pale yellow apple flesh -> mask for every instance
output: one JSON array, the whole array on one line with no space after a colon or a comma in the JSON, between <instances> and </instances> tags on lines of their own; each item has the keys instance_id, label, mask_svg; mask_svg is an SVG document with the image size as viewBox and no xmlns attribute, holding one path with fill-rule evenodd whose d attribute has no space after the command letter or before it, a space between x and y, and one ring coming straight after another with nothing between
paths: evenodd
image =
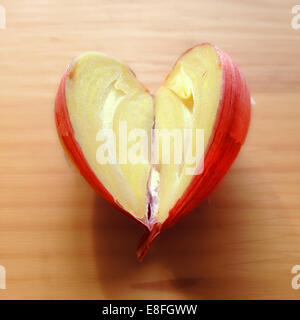
<instances>
[{"instance_id":1,"label":"pale yellow apple flesh","mask_svg":"<svg viewBox=\"0 0 300 320\"><path fill-rule=\"evenodd\" d=\"M119 133L119 121L126 121L128 132L136 127L146 130L150 139L150 131L153 125L153 99L137 81L135 77L127 67L114 59L95 52L90 52L78 57L71 67L66 86L66 102L75 137L80 146L89 165L99 180L121 206L137 218L142 219L146 215L147 185L150 168L150 162L138 164L119 164L119 142L120 138ZM100 129L113 129L116 136L116 148L117 164L108 163L100 165L97 161L96 155L101 143L105 143L105 139L101 142L97 136ZM128 149L135 143L128 141Z\"/></svg>"},{"instance_id":2,"label":"pale yellow apple flesh","mask_svg":"<svg viewBox=\"0 0 300 320\"><path fill-rule=\"evenodd\" d=\"M214 47L207 45L203 45L195 48L184 54L175 66L165 82L156 95L155 112L155 127L159 130L164 129L173 130L179 128L183 131L185 129L191 129L192 133L192 141L185 141L185 145L191 144L192 155L195 156L196 152L196 129L203 129L204 135L204 151L208 145L213 129L218 109L221 89L221 69L218 55ZM157 220L162 223L167 217L169 211L187 188L193 177L193 167L198 167L197 165L177 164L171 159L171 164L163 164L163 159L160 158L160 165L156 167L160 174L159 200ZM171 142L171 158L174 153L174 138Z\"/></svg>"},{"instance_id":3,"label":"pale yellow apple flesh","mask_svg":"<svg viewBox=\"0 0 300 320\"><path fill-rule=\"evenodd\" d=\"M128 67L116 60L95 52L86 53L76 59L70 68L65 91L68 112L74 132L75 137L90 167L97 177L119 205L139 220L147 224L150 215L151 223L158 221L163 222L167 217L169 211L187 188L193 177L191 170L196 170L197 164L192 164L187 175L187 164L178 164L174 162L174 141L171 136L170 164L164 164L161 157L163 152L159 152L159 160L157 164L151 164L151 152L155 143L162 150L162 138L158 137L156 141L151 141L151 130L154 124L155 129L179 129L180 133L185 129L192 129L192 135L188 141L184 141L185 145L191 144L191 154L195 155L195 138L196 129L204 129L204 151L208 146L215 122L220 99L222 79L220 62L215 48L209 45L203 45L194 48L182 56L175 66L163 85L158 91L155 100L151 96L137 80ZM146 131L148 139L148 158L141 163L135 164L130 161L120 164L118 160L124 156L124 150L119 149L125 138L123 133L119 132L120 122L126 122L128 135L132 129L142 129ZM99 164L97 156L106 142L99 138L99 129L112 129L116 137L116 164ZM135 147L137 141L131 140L129 135L126 152ZM149 199L151 199L151 212L149 213Z\"/></svg>"}]
</instances>

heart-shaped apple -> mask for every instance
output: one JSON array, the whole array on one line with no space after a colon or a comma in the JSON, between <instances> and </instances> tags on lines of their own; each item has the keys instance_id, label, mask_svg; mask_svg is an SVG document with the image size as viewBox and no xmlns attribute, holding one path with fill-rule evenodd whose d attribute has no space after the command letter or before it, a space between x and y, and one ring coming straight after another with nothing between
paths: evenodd
<instances>
[{"instance_id":1,"label":"heart-shaped apple","mask_svg":"<svg viewBox=\"0 0 300 320\"><path fill-rule=\"evenodd\" d=\"M147 227L147 231L137 251L137 257L142 260L151 243L163 229L170 226L191 210L212 191L229 169L237 155L246 137L250 119L250 95L245 81L231 58L225 53L210 44L203 44L186 51L177 62L154 98L149 93L137 80L129 68L117 60L96 52L88 52L78 57L71 65L62 78L58 91L55 104L55 116L58 133L67 152L81 173L91 186L106 200ZM153 134L153 128L158 132L175 130L183 135L184 148L177 148L176 139L169 141L170 158L177 157L182 158L187 145L193 154L197 151L193 143L199 130L203 130L203 157L195 158L196 164L193 169L185 161L165 163L159 151L165 151L161 135ZM128 152L136 149L136 136L131 136L133 131L138 134L139 138L146 137L144 150L148 157L139 157L144 161L129 160ZM104 139L103 132L114 132L113 140ZM154 144L158 155L156 163L152 161ZM100 162L106 152L107 159L115 161ZM121 131L120 124L126 124L126 131ZM185 137L186 130L190 130L191 134Z\"/></svg>"}]
</instances>

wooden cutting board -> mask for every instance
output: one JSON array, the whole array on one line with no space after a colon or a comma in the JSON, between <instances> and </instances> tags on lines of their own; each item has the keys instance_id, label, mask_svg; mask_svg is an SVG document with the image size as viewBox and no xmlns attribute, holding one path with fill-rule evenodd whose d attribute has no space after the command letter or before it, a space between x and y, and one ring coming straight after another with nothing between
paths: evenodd
<instances>
[{"instance_id":1,"label":"wooden cutting board","mask_svg":"<svg viewBox=\"0 0 300 320\"><path fill-rule=\"evenodd\" d=\"M292 267L300 263L300 31L291 27L293 1L238 1L161 0L123 1L98 0L90 1L69 0L35 1L0 0L0 5L6 8L6 29L0 31L0 264L6 268L6 290L0 290L0 299L47 299L162 298L190 299L235 298L249 299L283 298L300 299L300 291L292 288ZM56 91L61 76L71 59L83 51L98 50L118 58L130 65L142 82L153 92L157 89L172 65L182 52L201 42L211 42L228 52L239 65L247 80L255 102L250 132L242 152L229 173L213 195L174 227L162 234L142 263L135 261L135 250L143 231L141 227L100 199L66 159L57 137L54 123L53 108Z\"/></svg>"}]
</instances>

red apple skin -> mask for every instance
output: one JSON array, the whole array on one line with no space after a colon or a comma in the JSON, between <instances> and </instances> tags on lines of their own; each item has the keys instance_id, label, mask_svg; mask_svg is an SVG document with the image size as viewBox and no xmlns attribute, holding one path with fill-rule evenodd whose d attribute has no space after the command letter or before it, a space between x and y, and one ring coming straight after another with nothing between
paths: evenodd
<instances>
[{"instance_id":1,"label":"red apple skin","mask_svg":"<svg viewBox=\"0 0 300 320\"><path fill-rule=\"evenodd\" d=\"M222 179L230 168L238 154L241 147L245 140L249 128L251 112L251 101L250 94L245 79L240 73L236 65L230 57L220 49L216 48L218 54L220 59L220 68L222 68L222 91L216 120L211 138L204 159L204 169L201 175L194 176L190 184L182 196L170 211L167 220L162 224L156 224L144 237L137 251L137 256L139 260L143 259L151 244L160 233L164 229L171 226L193 209L208 196Z\"/></svg>"},{"instance_id":2,"label":"red apple skin","mask_svg":"<svg viewBox=\"0 0 300 320\"><path fill-rule=\"evenodd\" d=\"M250 96L245 80L230 57L220 49L216 48L218 54L220 59L220 67L222 70L222 89L219 107L212 135L204 159L204 170L201 175L195 176L182 196L170 211L167 220L162 224L156 223L150 229L146 226L147 230L137 250L137 257L141 261L147 252L151 244L160 233L164 229L171 226L183 216L189 212L204 199L208 196L225 175L231 166L237 155L246 137L250 121L250 112L251 107ZM66 103L65 91L66 81L68 77L72 77L72 73L69 69L63 76L60 83L55 102L55 118L58 134L65 149L71 159L82 175L101 197L136 221L145 226L141 221L136 219L119 205L98 179L89 166L74 135L74 131L71 124ZM183 54L184 54L193 49L193 47Z\"/></svg>"}]
</instances>

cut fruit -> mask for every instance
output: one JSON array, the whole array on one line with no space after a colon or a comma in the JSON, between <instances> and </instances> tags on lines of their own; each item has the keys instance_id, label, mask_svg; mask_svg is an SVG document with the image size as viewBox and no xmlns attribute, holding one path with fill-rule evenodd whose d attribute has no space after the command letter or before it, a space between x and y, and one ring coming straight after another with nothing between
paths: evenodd
<instances>
[{"instance_id":1,"label":"cut fruit","mask_svg":"<svg viewBox=\"0 0 300 320\"><path fill-rule=\"evenodd\" d=\"M137 252L139 259L143 258L151 243L163 229L175 223L178 219L191 210L212 191L229 169L246 137L250 119L250 97L245 81L228 55L211 45L203 44L190 49L179 59L156 95L155 100L137 80L128 67L116 60L96 52L85 53L74 61L63 77L57 94L55 112L57 129L64 146L81 173L96 191L104 198L146 226L148 230Z\"/></svg>"},{"instance_id":2,"label":"cut fruit","mask_svg":"<svg viewBox=\"0 0 300 320\"><path fill-rule=\"evenodd\" d=\"M192 155L196 155L196 129L200 129L204 130L204 149L206 148L211 137L216 119L219 103L222 82L221 69L217 53L214 47L208 46L199 46L188 52L179 60L163 85L159 90L156 96L155 117L155 127L159 130L166 129L170 130L179 129L183 132L184 129L190 129L192 141L188 141L192 147ZM194 172L187 174L186 169L187 164L183 163L176 164L174 161L169 164L163 164L163 160L161 157L158 169L160 173L159 210L157 219L161 224L165 221L170 210L186 189L194 176ZM171 142L171 155L174 155L174 150L176 142L174 138ZM196 171L200 164L194 164L194 171ZM182 152L182 158L184 158L183 151ZM158 154L162 155L162 151Z\"/></svg>"},{"instance_id":3,"label":"cut fruit","mask_svg":"<svg viewBox=\"0 0 300 320\"><path fill-rule=\"evenodd\" d=\"M146 163L136 164L119 164L118 160L120 155L124 156L124 151L120 150L119 143L124 138L118 127L126 120L127 131L138 128L145 129L149 137L153 122L153 97L137 82L135 77L129 69L118 61L98 53L91 52L84 54L74 61L67 76L65 92L67 109L74 132L75 138L79 145L89 166L98 179L122 208L139 219L144 219L146 213L147 188L150 166L149 158ZM98 134L101 129L112 129L115 134L115 163L110 163L99 165L96 154L100 155L105 146L99 148L102 136ZM128 148L132 148L133 142L128 142ZM150 149L150 139L148 143Z\"/></svg>"}]
</instances>

